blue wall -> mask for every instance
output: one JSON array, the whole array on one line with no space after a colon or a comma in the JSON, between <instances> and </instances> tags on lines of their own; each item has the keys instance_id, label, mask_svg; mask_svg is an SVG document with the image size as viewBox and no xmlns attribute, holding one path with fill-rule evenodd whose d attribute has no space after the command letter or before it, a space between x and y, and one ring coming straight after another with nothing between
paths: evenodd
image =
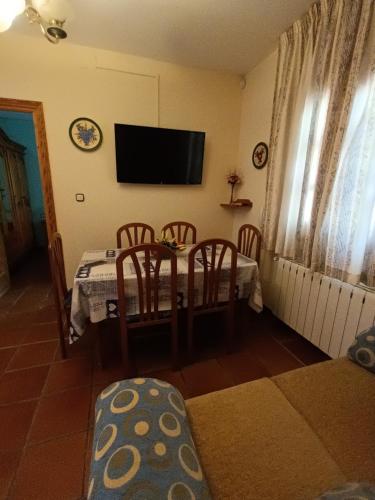
<instances>
[{"instance_id":1,"label":"blue wall","mask_svg":"<svg viewBox=\"0 0 375 500\"><path fill-rule=\"evenodd\" d=\"M31 113L23 113L8 111L0 111L0 126L8 136L12 140L26 147L25 157L26 173L32 213L32 217L35 241L38 246L46 245L47 241L44 226L44 209L43 198L40 175L33 120Z\"/></svg>"}]
</instances>

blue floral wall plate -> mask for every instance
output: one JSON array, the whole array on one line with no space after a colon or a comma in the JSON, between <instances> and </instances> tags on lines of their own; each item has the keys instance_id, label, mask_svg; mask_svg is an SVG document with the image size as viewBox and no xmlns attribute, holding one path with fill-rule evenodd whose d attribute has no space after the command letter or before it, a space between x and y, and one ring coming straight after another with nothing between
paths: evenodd
<instances>
[{"instance_id":1,"label":"blue floral wall plate","mask_svg":"<svg viewBox=\"0 0 375 500\"><path fill-rule=\"evenodd\" d=\"M97 150L100 146L103 138L101 129L92 119L81 117L74 120L71 124L69 130L69 135L71 140L75 146L81 150L85 151L90 152Z\"/></svg>"}]
</instances>

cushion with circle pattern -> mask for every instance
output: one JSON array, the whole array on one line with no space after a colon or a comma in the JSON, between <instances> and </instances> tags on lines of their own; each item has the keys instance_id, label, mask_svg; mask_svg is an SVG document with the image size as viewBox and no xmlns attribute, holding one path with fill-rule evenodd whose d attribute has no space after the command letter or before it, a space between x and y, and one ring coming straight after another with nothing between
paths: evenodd
<instances>
[{"instance_id":1,"label":"cushion with circle pattern","mask_svg":"<svg viewBox=\"0 0 375 500\"><path fill-rule=\"evenodd\" d=\"M180 393L169 383L150 378L138 378L117 382L104 389L97 399L95 410L95 428L89 485L88 499L104 500L109 499L150 500L154 499L183 500L197 499L202 500L211 498L190 431L184 401Z\"/></svg>"},{"instance_id":2,"label":"cushion with circle pattern","mask_svg":"<svg viewBox=\"0 0 375 500\"><path fill-rule=\"evenodd\" d=\"M347 355L353 361L372 372L375 373L375 326L372 327L363 332L358 335L352 345L349 347Z\"/></svg>"},{"instance_id":3,"label":"cushion with circle pattern","mask_svg":"<svg viewBox=\"0 0 375 500\"><path fill-rule=\"evenodd\" d=\"M326 492L317 498L316 500L375 500L375 485L367 483L356 483L347 483L339 487Z\"/></svg>"}]
</instances>

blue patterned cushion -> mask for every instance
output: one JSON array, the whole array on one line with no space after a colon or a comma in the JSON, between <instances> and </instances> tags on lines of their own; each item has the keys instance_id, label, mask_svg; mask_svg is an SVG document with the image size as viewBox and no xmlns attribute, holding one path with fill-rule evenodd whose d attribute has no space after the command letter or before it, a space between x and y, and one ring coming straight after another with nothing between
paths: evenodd
<instances>
[{"instance_id":1,"label":"blue patterned cushion","mask_svg":"<svg viewBox=\"0 0 375 500\"><path fill-rule=\"evenodd\" d=\"M350 359L355 362L372 372L375 373L375 325L367 330L359 334L356 338L354 342L350 347L347 354Z\"/></svg>"},{"instance_id":2,"label":"blue patterned cushion","mask_svg":"<svg viewBox=\"0 0 375 500\"><path fill-rule=\"evenodd\" d=\"M375 500L375 486L368 483L347 483L339 487L329 491L318 497L316 500Z\"/></svg>"},{"instance_id":3,"label":"blue patterned cushion","mask_svg":"<svg viewBox=\"0 0 375 500\"><path fill-rule=\"evenodd\" d=\"M203 500L211 498L199 461L190 430L183 398L173 386L160 380L148 378L140 378L117 382L109 386L98 396L96 404L96 419L88 498L97 500L116 499L153 500L151 499L186 500L195 499Z\"/></svg>"}]
</instances>

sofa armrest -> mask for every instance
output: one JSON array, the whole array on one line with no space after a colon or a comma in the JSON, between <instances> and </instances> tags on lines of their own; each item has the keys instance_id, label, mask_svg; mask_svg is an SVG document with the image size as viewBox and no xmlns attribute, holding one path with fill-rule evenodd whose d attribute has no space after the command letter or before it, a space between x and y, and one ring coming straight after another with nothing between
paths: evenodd
<instances>
[{"instance_id":1,"label":"sofa armrest","mask_svg":"<svg viewBox=\"0 0 375 500\"><path fill-rule=\"evenodd\" d=\"M119 498L166 498L171 499L190 498L211 499L191 434L183 398L176 388L165 382L150 378L139 378L117 382L104 389L97 399L96 405L95 428L88 498L100 500Z\"/></svg>"}]
</instances>

